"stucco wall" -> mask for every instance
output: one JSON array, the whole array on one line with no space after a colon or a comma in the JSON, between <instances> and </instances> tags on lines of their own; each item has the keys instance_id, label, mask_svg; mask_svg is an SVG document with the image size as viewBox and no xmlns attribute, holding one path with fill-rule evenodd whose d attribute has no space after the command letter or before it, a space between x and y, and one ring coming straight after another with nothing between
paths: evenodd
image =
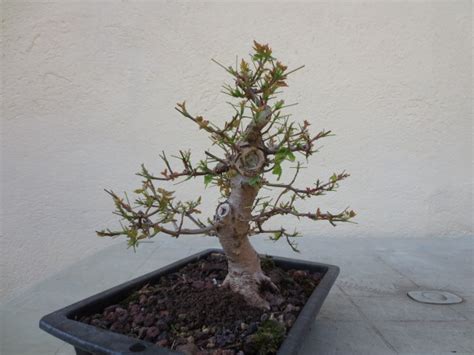
<instances>
[{"instance_id":1,"label":"stucco wall","mask_svg":"<svg viewBox=\"0 0 474 355\"><path fill-rule=\"evenodd\" d=\"M140 181L134 174L143 161L154 171L161 171L157 154L164 149L171 153L189 147L198 159L208 143L206 136L172 109L176 102L186 99L190 110L221 122L231 113L219 88L228 77L210 58L232 65L236 54L247 55L253 39L272 44L275 55L293 67L306 63L306 68L292 77L284 96L287 102L300 102L290 109L295 119L311 121L314 129L331 129L338 135L324 141L322 151L313 158L299 185L306 186L316 177L326 177L345 168L353 176L341 185L340 192L306 203L305 208L338 210L349 205L358 212L357 225L342 225L334 229L327 224L288 220L285 225L296 226L305 234L368 236L376 238L400 236L409 238L472 235L472 13L470 1L357 3L250 3L100 2L61 2L51 3L2 1L2 77L3 95L2 118L2 298L9 297L93 252L118 242L96 238L93 230L114 224L111 202L102 189L108 186L119 192L137 187ZM179 196L196 196L203 183L198 182L176 186ZM205 206L213 211L215 191L204 190Z\"/></svg>"}]
</instances>

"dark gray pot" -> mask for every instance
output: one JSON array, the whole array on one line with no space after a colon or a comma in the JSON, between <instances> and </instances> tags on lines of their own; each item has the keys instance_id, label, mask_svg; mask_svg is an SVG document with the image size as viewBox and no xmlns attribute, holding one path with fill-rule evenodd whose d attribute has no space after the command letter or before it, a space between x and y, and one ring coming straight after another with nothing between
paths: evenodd
<instances>
[{"instance_id":1,"label":"dark gray pot","mask_svg":"<svg viewBox=\"0 0 474 355\"><path fill-rule=\"evenodd\" d=\"M39 324L40 328L74 346L78 355L101 354L113 355L126 354L137 354L176 355L182 353L166 349L145 341L139 340L73 320L77 316L98 312L110 305L118 302L126 297L130 293L146 284L157 280L163 275L176 271L190 262L196 261L211 253L223 251L218 249L208 249L180 260L160 269L142 276L90 297L47 315L42 318ZM285 269L299 269L323 273L324 275L298 316L294 324L287 335L277 354L282 355L297 354L303 340L309 332L313 324L314 320L339 273L337 266L274 256L272 257L276 265Z\"/></svg>"}]
</instances>

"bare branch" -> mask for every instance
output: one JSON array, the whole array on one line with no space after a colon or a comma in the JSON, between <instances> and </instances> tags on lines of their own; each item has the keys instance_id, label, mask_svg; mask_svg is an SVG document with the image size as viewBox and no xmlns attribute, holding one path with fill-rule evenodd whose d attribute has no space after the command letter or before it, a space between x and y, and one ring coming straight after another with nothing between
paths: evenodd
<instances>
[{"instance_id":1,"label":"bare branch","mask_svg":"<svg viewBox=\"0 0 474 355\"><path fill-rule=\"evenodd\" d=\"M143 177L147 179L161 181L172 181L178 178L182 177L193 178L201 176L210 175L219 175L224 173L228 170L230 166L225 160L219 159L222 163L217 165L212 169L207 167L203 165L194 169L190 163L182 160L183 168L184 169L178 172L173 170L166 159L165 162L168 168L161 172L161 176L156 176L148 172L148 171L143 164L141 165L142 171L136 175ZM163 157L165 156L159 156L164 160Z\"/></svg>"},{"instance_id":2,"label":"bare branch","mask_svg":"<svg viewBox=\"0 0 474 355\"><path fill-rule=\"evenodd\" d=\"M314 143L319 140L326 137L332 136L332 132L323 130L318 133L312 137L310 137L307 127L310 125L306 120L304 125L300 127L300 131L295 133L287 129L293 127L285 127L284 132L286 133L277 145L273 144L269 146L266 150L267 154L276 154L285 145L289 151L294 152L299 152L303 154L307 157L318 151L314 147ZM264 140L272 142L273 135ZM276 135L281 135L281 133L277 133Z\"/></svg>"},{"instance_id":3,"label":"bare branch","mask_svg":"<svg viewBox=\"0 0 474 355\"><path fill-rule=\"evenodd\" d=\"M216 140L216 143L226 144L227 145L234 149L236 148L235 145L225 132L226 131L212 126L209 121L205 120L202 116L198 116L194 117L186 110L185 102L181 103L177 103L177 107L174 108L179 112L185 117L189 118L198 125L200 129L203 129L212 135L216 135L221 140Z\"/></svg>"},{"instance_id":4,"label":"bare branch","mask_svg":"<svg viewBox=\"0 0 474 355\"><path fill-rule=\"evenodd\" d=\"M297 211L293 208L289 208L277 207L256 216L252 216L251 220L261 224L276 215L292 215L298 217L298 218L303 217L308 218L312 220L326 220L334 226L336 225L336 222L348 222L352 218L356 216L355 212L347 208L343 211L337 214L333 214L329 212L321 213L320 208L317 209L316 213L302 213Z\"/></svg>"},{"instance_id":5,"label":"bare branch","mask_svg":"<svg viewBox=\"0 0 474 355\"><path fill-rule=\"evenodd\" d=\"M213 231L214 231L214 226L208 226L203 228L195 229L178 228L177 230L172 230L159 226L159 231L169 235L171 236L178 237L181 235L191 235L208 234Z\"/></svg>"},{"instance_id":6,"label":"bare branch","mask_svg":"<svg viewBox=\"0 0 474 355\"><path fill-rule=\"evenodd\" d=\"M287 232L285 228L281 227L280 229L274 229L266 230L262 228L260 224L257 224L257 228L252 229L249 234L250 236L262 234L271 234L270 240L277 241L283 236L292 250L299 253L299 251L297 247L297 243L290 239L302 236L296 231L292 233Z\"/></svg>"},{"instance_id":7,"label":"bare branch","mask_svg":"<svg viewBox=\"0 0 474 355\"><path fill-rule=\"evenodd\" d=\"M293 184L297 175L297 173L289 184L284 184L272 183L265 181L263 183L264 187L265 186L277 188L283 188L284 190L282 194L289 191L293 192L302 198L306 197L323 195L325 192L334 191L338 186L338 182L350 176L349 174L343 172L339 174L333 174L329 180L329 181L325 183L321 183L319 179L315 182L314 187L307 187L303 189L294 187ZM278 200L277 198L277 202L274 204L277 204Z\"/></svg>"}]
</instances>

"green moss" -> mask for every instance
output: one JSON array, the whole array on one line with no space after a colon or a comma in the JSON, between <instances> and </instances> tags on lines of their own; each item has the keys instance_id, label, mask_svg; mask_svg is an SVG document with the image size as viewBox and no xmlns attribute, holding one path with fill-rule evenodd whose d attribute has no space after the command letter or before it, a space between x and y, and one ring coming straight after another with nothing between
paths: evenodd
<instances>
[{"instance_id":1,"label":"green moss","mask_svg":"<svg viewBox=\"0 0 474 355\"><path fill-rule=\"evenodd\" d=\"M283 325L278 322L274 320L266 320L261 324L256 333L252 335L252 341L259 355L265 355L269 354L276 353L282 342L284 338L286 329Z\"/></svg>"}]
</instances>

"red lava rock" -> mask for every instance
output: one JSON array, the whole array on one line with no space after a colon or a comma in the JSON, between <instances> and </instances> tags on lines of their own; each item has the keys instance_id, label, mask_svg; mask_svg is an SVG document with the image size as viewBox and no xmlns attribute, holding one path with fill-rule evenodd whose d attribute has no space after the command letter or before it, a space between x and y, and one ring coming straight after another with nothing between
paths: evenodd
<instances>
[{"instance_id":1,"label":"red lava rock","mask_svg":"<svg viewBox=\"0 0 474 355\"><path fill-rule=\"evenodd\" d=\"M134 304L129 307L129 311L130 315L134 316L135 315L139 313L140 311L140 306L136 304Z\"/></svg>"},{"instance_id":2,"label":"red lava rock","mask_svg":"<svg viewBox=\"0 0 474 355\"><path fill-rule=\"evenodd\" d=\"M294 312L298 312L300 309L300 307L294 306L294 305L290 303L289 305L288 303L283 312L285 313Z\"/></svg>"},{"instance_id":3,"label":"red lava rock","mask_svg":"<svg viewBox=\"0 0 474 355\"><path fill-rule=\"evenodd\" d=\"M123 314L128 312L123 308L121 307L117 307L115 310L115 311L118 315L122 315Z\"/></svg>"},{"instance_id":4,"label":"red lava rock","mask_svg":"<svg viewBox=\"0 0 474 355\"><path fill-rule=\"evenodd\" d=\"M235 353L235 351L228 349L219 349L215 350L210 354L215 355L234 355Z\"/></svg>"},{"instance_id":5,"label":"red lava rock","mask_svg":"<svg viewBox=\"0 0 474 355\"><path fill-rule=\"evenodd\" d=\"M294 278L296 279L300 279L308 277L308 272L304 270L297 270L292 273Z\"/></svg>"},{"instance_id":6,"label":"red lava rock","mask_svg":"<svg viewBox=\"0 0 474 355\"><path fill-rule=\"evenodd\" d=\"M157 297L152 295L153 296L149 296L146 302L146 304L150 306L151 305L157 304L156 303L158 299Z\"/></svg>"},{"instance_id":7,"label":"red lava rock","mask_svg":"<svg viewBox=\"0 0 474 355\"><path fill-rule=\"evenodd\" d=\"M112 323L116 321L117 321L118 317L117 313L116 313L112 311L110 311L110 312L106 314L105 319L107 321Z\"/></svg>"},{"instance_id":8,"label":"red lava rock","mask_svg":"<svg viewBox=\"0 0 474 355\"><path fill-rule=\"evenodd\" d=\"M212 282L214 281L209 281L207 282L206 283L205 288L208 289L212 289L216 287L216 283ZM222 279L224 279L223 277Z\"/></svg>"},{"instance_id":9,"label":"red lava rock","mask_svg":"<svg viewBox=\"0 0 474 355\"><path fill-rule=\"evenodd\" d=\"M90 323L92 325L97 326L95 327L100 327L101 321L98 319L92 319Z\"/></svg>"},{"instance_id":10,"label":"red lava rock","mask_svg":"<svg viewBox=\"0 0 474 355\"><path fill-rule=\"evenodd\" d=\"M160 331L157 327L153 326L153 327L148 328L146 332L146 338L153 339L157 337L160 333Z\"/></svg>"},{"instance_id":11,"label":"red lava rock","mask_svg":"<svg viewBox=\"0 0 474 355\"><path fill-rule=\"evenodd\" d=\"M229 334L216 335L216 342L217 346L222 347L233 343L234 341L235 343L235 335L232 333L227 333Z\"/></svg>"},{"instance_id":12,"label":"red lava rock","mask_svg":"<svg viewBox=\"0 0 474 355\"><path fill-rule=\"evenodd\" d=\"M129 333L131 329L131 325L129 323L125 323L123 327L123 333L125 334Z\"/></svg>"},{"instance_id":13,"label":"red lava rock","mask_svg":"<svg viewBox=\"0 0 474 355\"><path fill-rule=\"evenodd\" d=\"M142 325L145 320L145 315L142 313L138 313L140 314L135 315L133 319L133 323L135 323L137 325Z\"/></svg>"},{"instance_id":14,"label":"red lava rock","mask_svg":"<svg viewBox=\"0 0 474 355\"><path fill-rule=\"evenodd\" d=\"M204 288L205 287L205 283L202 281L193 281L192 283L192 287L198 289Z\"/></svg>"},{"instance_id":15,"label":"red lava rock","mask_svg":"<svg viewBox=\"0 0 474 355\"><path fill-rule=\"evenodd\" d=\"M143 305L144 304L146 304L147 300L148 297L145 295L140 295L139 299L139 303Z\"/></svg>"},{"instance_id":16,"label":"red lava rock","mask_svg":"<svg viewBox=\"0 0 474 355\"><path fill-rule=\"evenodd\" d=\"M296 320L296 316L294 314L290 313L286 313L284 316L284 323L287 328L291 328L292 326Z\"/></svg>"},{"instance_id":17,"label":"red lava rock","mask_svg":"<svg viewBox=\"0 0 474 355\"><path fill-rule=\"evenodd\" d=\"M168 317L169 315L169 311L167 310L163 310L159 312L159 316L162 317Z\"/></svg>"},{"instance_id":18,"label":"red lava rock","mask_svg":"<svg viewBox=\"0 0 474 355\"><path fill-rule=\"evenodd\" d=\"M195 345L197 344L189 343L188 343L186 344L180 345L175 348L177 349L175 350L180 351L187 355L195 355L199 352L199 348Z\"/></svg>"},{"instance_id":19,"label":"red lava rock","mask_svg":"<svg viewBox=\"0 0 474 355\"><path fill-rule=\"evenodd\" d=\"M118 317L117 316L118 321L122 322L123 324L128 318L128 311L122 308L117 308L115 312L115 313Z\"/></svg>"},{"instance_id":20,"label":"red lava rock","mask_svg":"<svg viewBox=\"0 0 474 355\"><path fill-rule=\"evenodd\" d=\"M169 341L166 339L160 339L162 340L158 340L156 343L156 345L163 347L167 347L169 345Z\"/></svg>"},{"instance_id":21,"label":"red lava rock","mask_svg":"<svg viewBox=\"0 0 474 355\"><path fill-rule=\"evenodd\" d=\"M203 271L210 272L220 271L224 269L224 266L221 264L215 263L211 263L205 262L207 263L203 263L203 264L201 267Z\"/></svg>"},{"instance_id":22,"label":"red lava rock","mask_svg":"<svg viewBox=\"0 0 474 355\"><path fill-rule=\"evenodd\" d=\"M169 327L168 323L161 319L159 319L156 323L156 327L161 331L170 329L169 328Z\"/></svg>"},{"instance_id":23,"label":"red lava rock","mask_svg":"<svg viewBox=\"0 0 474 355\"><path fill-rule=\"evenodd\" d=\"M280 314L277 318L277 321L282 324L284 324L284 314Z\"/></svg>"},{"instance_id":24,"label":"red lava rock","mask_svg":"<svg viewBox=\"0 0 474 355\"><path fill-rule=\"evenodd\" d=\"M118 322L115 322L111 325L110 330L117 332L121 332L123 329L123 324L117 321Z\"/></svg>"},{"instance_id":25,"label":"red lava rock","mask_svg":"<svg viewBox=\"0 0 474 355\"><path fill-rule=\"evenodd\" d=\"M161 310L166 310L166 300L164 299L158 299L156 303L156 306L158 310L163 311Z\"/></svg>"},{"instance_id":26,"label":"red lava rock","mask_svg":"<svg viewBox=\"0 0 474 355\"><path fill-rule=\"evenodd\" d=\"M186 344L188 343L186 338L182 337L177 337L179 338L175 339L175 345L181 345Z\"/></svg>"},{"instance_id":27,"label":"red lava rock","mask_svg":"<svg viewBox=\"0 0 474 355\"><path fill-rule=\"evenodd\" d=\"M215 339L214 337L210 337L209 339L208 337L208 341L206 345L207 348L214 348L216 346Z\"/></svg>"},{"instance_id":28,"label":"red lava rock","mask_svg":"<svg viewBox=\"0 0 474 355\"><path fill-rule=\"evenodd\" d=\"M169 335L167 331L162 331L159 336L158 339L159 340L164 339L168 339L169 337Z\"/></svg>"},{"instance_id":29,"label":"red lava rock","mask_svg":"<svg viewBox=\"0 0 474 355\"><path fill-rule=\"evenodd\" d=\"M113 305L109 306L104 309L104 313L114 312L115 310L118 306L119 305Z\"/></svg>"},{"instance_id":30,"label":"red lava rock","mask_svg":"<svg viewBox=\"0 0 474 355\"><path fill-rule=\"evenodd\" d=\"M154 324L155 322L155 316L153 314L149 313L147 314L146 315L143 324L148 327Z\"/></svg>"}]
</instances>

